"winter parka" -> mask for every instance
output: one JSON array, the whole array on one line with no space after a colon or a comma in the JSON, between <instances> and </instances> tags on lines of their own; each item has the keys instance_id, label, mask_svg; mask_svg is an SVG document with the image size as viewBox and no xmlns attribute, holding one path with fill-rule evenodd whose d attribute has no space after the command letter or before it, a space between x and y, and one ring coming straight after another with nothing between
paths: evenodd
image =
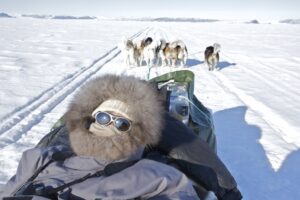
<instances>
[{"instance_id":1,"label":"winter parka","mask_svg":"<svg viewBox=\"0 0 300 200\"><path fill-rule=\"evenodd\" d=\"M58 192L55 198L60 199L137 199L198 199L197 195L194 190L192 184L184 174L172 167L149 159L142 159L131 166L124 169L117 173L107 176L102 176L89 178L81 182L72 185ZM53 199L53 196L47 196L47 191L79 179L87 175L104 169L109 163L92 157L82 156L72 156L64 160L59 160L55 161L54 157L59 157L65 150L63 146L55 146L44 149L36 148L24 152L18 167L16 175L4 186L2 195L0 194L1 198L14 196L22 187L27 182L27 187L20 195L30 195L34 194L33 199ZM50 162L37 176L29 185L28 180L38 170Z\"/></svg>"}]
</instances>

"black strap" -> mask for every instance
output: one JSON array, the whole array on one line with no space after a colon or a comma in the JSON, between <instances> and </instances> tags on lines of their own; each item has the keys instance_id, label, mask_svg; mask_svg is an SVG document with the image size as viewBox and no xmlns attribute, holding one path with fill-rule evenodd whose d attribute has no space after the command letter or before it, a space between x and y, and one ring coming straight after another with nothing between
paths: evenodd
<instances>
[{"instance_id":1,"label":"black strap","mask_svg":"<svg viewBox=\"0 0 300 200\"><path fill-rule=\"evenodd\" d=\"M93 174L90 174L90 173L85 176L78 179L65 184L60 186L56 188L52 188L46 191L40 191L38 195L42 195L43 196L44 194L51 195L56 194L60 191L64 190L64 189L69 187L70 186L84 181L89 178L94 177L95 177L95 174L91 175ZM101 174L103 173L103 169L102 171L101 171L95 173Z\"/></svg>"},{"instance_id":2,"label":"black strap","mask_svg":"<svg viewBox=\"0 0 300 200\"><path fill-rule=\"evenodd\" d=\"M50 160L36 170L34 174L22 185L14 192L14 196L17 196L22 195L27 188L34 180L39 174L41 172L50 164L53 162L58 161L62 161L69 157L71 157L73 154L73 152L67 151L63 152L58 152L53 154Z\"/></svg>"},{"instance_id":3,"label":"black strap","mask_svg":"<svg viewBox=\"0 0 300 200\"><path fill-rule=\"evenodd\" d=\"M21 196L13 197L4 197L3 200L32 200L34 196L26 195L22 196L24 195L19 195Z\"/></svg>"},{"instance_id":4,"label":"black strap","mask_svg":"<svg viewBox=\"0 0 300 200\"><path fill-rule=\"evenodd\" d=\"M90 173L78 179L65 184L60 186L56 188L52 188L48 190L43 192L44 194L49 195L57 194L58 192L63 190L66 188L70 187L70 186L75 184L80 183L90 178L98 177L103 176L109 176L117 173L135 164L138 160L133 160L135 161L122 162L118 162L109 164L102 170L98 171L93 174ZM43 193L38 195L42 195L43 197Z\"/></svg>"}]
</instances>

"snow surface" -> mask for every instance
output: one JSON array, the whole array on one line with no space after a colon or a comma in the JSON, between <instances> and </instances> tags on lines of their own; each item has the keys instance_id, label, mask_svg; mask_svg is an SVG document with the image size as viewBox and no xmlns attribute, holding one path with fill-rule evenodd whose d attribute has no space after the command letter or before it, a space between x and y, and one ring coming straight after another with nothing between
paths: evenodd
<instances>
[{"instance_id":1,"label":"snow surface","mask_svg":"<svg viewBox=\"0 0 300 200\"><path fill-rule=\"evenodd\" d=\"M33 147L50 129L66 110L69 102L80 86L92 79L105 73L120 74L131 74L145 79L147 75L147 67L143 67L128 69L124 64L118 46L123 36L133 38L137 40L149 36L159 39L162 37L168 40L182 39L186 44L189 52L188 68L196 74L195 93L200 101L210 109L213 114L218 145L218 154L235 177L245 199L300 199L300 172L298 168L300 161L300 100L300 26L288 24L253 24L218 22L213 23L165 22L112 21L84 20L59 20L22 18L12 19L2 18L0 22L0 169L0 183L4 184L14 174L23 151ZM208 71L203 60L204 48L216 42L222 45L218 69L212 72ZM168 67L152 70L151 77L169 71Z\"/></svg>"}]
</instances>

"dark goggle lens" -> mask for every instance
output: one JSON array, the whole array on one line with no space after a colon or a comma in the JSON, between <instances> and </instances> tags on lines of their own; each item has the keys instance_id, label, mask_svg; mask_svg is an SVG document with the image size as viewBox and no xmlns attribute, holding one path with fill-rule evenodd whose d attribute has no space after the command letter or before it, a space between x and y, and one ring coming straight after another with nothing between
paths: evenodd
<instances>
[{"instance_id":1,"label":"dark goggle lens","mask_svg":"<svg viewBox=\"0 0 300 200\"><path fill-rule=\"evenodd\" d=\"M187 105L176 105L175 108L176 112L180 115L185 117L186 116L188 115L188 110L189 112L188 107Z\"/></svg>"},{"instance_id":2,"label":"dark goggle lens","mask_svg":"<svg viewBox=\"0 0 300 200\"><path fill-rule=\"evenodd\" d=\"M100 112L98 113L97 113L96 117L95 115L96 122L102 125L107 125L111 120L110 114L109 116L107 113Z\"/></svg>"},{"instance_id":3,"label":"dark goggle lens","mask_svg":"<svg viewBox=\"0 0 300 200\"><path fill-rule=\"evenodd\" d=\"M119 118L115 120L115 127L120 131L128 131L130 128L130 123L127 119Z\"/></svg>"}]
</instances>

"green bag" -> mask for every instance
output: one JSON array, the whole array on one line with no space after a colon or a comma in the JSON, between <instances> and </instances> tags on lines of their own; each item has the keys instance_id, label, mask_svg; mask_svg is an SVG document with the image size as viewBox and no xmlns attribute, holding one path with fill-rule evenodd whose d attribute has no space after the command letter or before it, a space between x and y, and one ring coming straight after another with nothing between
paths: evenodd
<instances>
[{"instance_id":1,"label":"green bag","mask_svg":"<svg viewBox=\"0 0 300 200\"><path fill-rule=\"evenodd\" d=\"M168 82L172 83L179 83L179 85L186 87L189 105L189 119L187 125L202 139L208 143L210 147L216 151L217 147L216 142L216 138L214 132L214 126L212 116L208 109L200 102L194 94L194 77L195 77L193 72L188 70L182 70L180 71L176 71L168 73L162 75L149 80L150 83L157 84L157 87L161 87L158 85L168 84Z\"/></svg>"}]
</instances>

